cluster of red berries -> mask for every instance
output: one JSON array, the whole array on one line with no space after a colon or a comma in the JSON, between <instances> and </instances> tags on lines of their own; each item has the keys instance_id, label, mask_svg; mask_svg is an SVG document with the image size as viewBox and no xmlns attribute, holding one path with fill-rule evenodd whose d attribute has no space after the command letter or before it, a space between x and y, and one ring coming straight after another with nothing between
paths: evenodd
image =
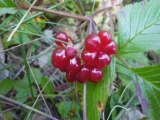
<instances>
[{"instance_id":1,"label":"cluster of red berries","mask_svg":"<svg viewBox=\"0 0 160 120\"><path fill-rule=\"evenodd\" d=\"M77 53L77 49L72 46L68 45L66 45L62 42L68 42L72 44L73 45L74 44L72 39L66 33L62 32L57 33L54 37L59 40L62 40L60 41L56 41L56 43L59 47L54 50L52 54L52 63L55 67L59 68L62 72L66 72L66 79L70 82L79 81L77 82L83 83L88 81L93 82L97 82L101 80L103 76L102 69L106 67L110 64L111 60L111 55L115 54L116 52L116 45L115 41L113 41L110 33L106 31L101 31L97 34L89 34L85 40L85 46L83 51L82 52L80 58Z\"/></svg>"}]
</instances>

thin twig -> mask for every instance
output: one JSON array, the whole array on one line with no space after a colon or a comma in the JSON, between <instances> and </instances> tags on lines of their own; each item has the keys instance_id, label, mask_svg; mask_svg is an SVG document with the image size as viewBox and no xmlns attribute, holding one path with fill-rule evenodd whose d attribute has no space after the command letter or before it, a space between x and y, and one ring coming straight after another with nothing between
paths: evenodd
<instances>
[{"instance_id":1,"label":"thin twig","mask_svg":"<svg viewBox=\"0 0 160 120\"><path fill-rule=\"evenodd\" d=\"M36 109L24 104L11 99L6 97L2 95L0 95L0 99L10 103L12 103L25 109L27 109L35 112L44 116L53 120L58 120L58 119L51 116L47 114Z\"/></svg>"},{"instance_id":2,"label":"thin twig","mask_svg":"<svg viewBox=\"0 0 160 120\"><path fill-rule=\"evenodd\" d=\"M30 11L33 6L37 1L38 0L34 0L34 1L28 9L27 11L21 19L20 21L15 28L11 33L8 38L7 41L7 42L11 41L12 38L14 34L20 26Z\"/></svg>"},{"instance_id":3,"label":"thin twig","mask_svg":"<svg viewBox=\"0 0 160 120\"><path fill-rule=\"evenodd\" d=\"M48 9L35 6L34 6L30 9L43 12L53 14L55 14L67 17L72 18L73 18L81 20L89 21L89 17L85 16L83 16L72 14L65 12L60 11L50 10ZM19 6L23 9L27 9L30 7L26 5L24 6Z\"/></svg>"}]
</instances>

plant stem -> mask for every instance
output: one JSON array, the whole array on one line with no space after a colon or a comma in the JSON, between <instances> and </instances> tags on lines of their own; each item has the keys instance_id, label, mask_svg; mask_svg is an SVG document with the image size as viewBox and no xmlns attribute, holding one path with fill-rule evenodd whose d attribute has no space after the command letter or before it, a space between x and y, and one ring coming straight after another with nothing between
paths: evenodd
<instances>
[{"instance_id":1,"label":"plant stem","mask_svg":"<svg viewBox=\"0 0 160 120\"><path fill-rule=\"evenodd\" d=\"M136 94L134 94L129 100L125 106L127 108L135 98L136 96ZM115 120L120 120L120 117L123 115L124 111L125 110L121 110L117 116L116 116Z\"/></svg>"},{"instance_id":2,"label":"plant stem","mask_svg":"<svg viewBox=\"0 0 160 120\"><path fill-rule=\"evenodd\" d=\"M67 17L72 18L78 19L81 20L88 21L91 19L87 16L84 16L76 15L64 12L60 11L50 10L45 8L41 8L36 6L32 6L32 8L30 9L43 12L53 14L55 14ZM27 9L30 7L26 5L21 5L19 6L23 9Z\"/></svg>"},{"instance_id":3,"label":"plant stem","mask_svg":"<svg viewBox=\"0 0 160 120\"><path fill-rule=\"evenodd\" d=\"M53 120L58 120L58 119L51 116L47 114L36 109L29 106L16 101L1 95L0 94L0 99L9 103L12 103L21 107L25 109L27 109L35 112L44 116Z\"/></svg>"},{"instance_id":4,"label":"plant stem","mask_svg":"<svg viewBox=\"0 0 160 120\"><path fill-rule=\"evenodd\" d=\"M25 66L26 74L26 75L28 79L30 90L32 97L34 97L32 85L30 74L29 69L29 65L28 67L26 56L27 56L26 53L25 46L22 46L21 49L22 56L23 58L23 62ZM22 45L23 43L23 38L21 33L19 33L19 40Z\"/></svg>"},{"instance_id":5,"label":"plant stem","mask_svg":"<svg viewBox=\"0 0 160 120\"><path fill-rule=\"evenodd\" d=\"M83 120L87 120L86 106L86 89L87 85L88 84L84 83L83 92Z\"/></svg>"},{"instance_id":6,"label":"plant stem","mask_svg":"<svg viewBox=\"0 0 160 120\"><path fill-rule=\"evenodd\" d=\"M132 76L134 84L135 84L135 88L136 90L137 96L141 105L143 113L146 115L147 113L148 107L148 103L145 97L142 92L141 88L138 81L139 81L139 78L135 75L133 74Z\"/></svg>"}]
</instances>

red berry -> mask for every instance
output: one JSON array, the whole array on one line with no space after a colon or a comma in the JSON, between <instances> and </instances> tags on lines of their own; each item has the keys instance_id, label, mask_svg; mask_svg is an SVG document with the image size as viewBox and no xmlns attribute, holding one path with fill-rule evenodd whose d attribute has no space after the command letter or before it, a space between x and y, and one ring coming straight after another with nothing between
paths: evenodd
<instances>
[{"instance_id":1,"label":"red berry","mask_svg":"<svg viewBox=\"0 0 160 120\"><path fill-rule=\"evenodd\" d=\"M68 59L69 58L70 59L71 58L76 57L77 53L76 49L72 47L67 47L65 53Z\"/></svg>"},{"instance_id":2,"label":"red berry","mask_svg":"<svg viewBox=\"0 0 160 120\"><path fill-rule=\"evenodd\" d=\"M98 35L96 34L91 34L86 38L85 43L86 50L87 50L91 52L95 52L99 51L101 43L101 41Z\"/></svg>"},{"instance_id":3,"label":"red berry","mask_svg":"<svg viewBox=\"0 0 160 120\"><path fill-rule=\"evenodd\" d=\"M97 57L96 63L96 67L100 69L102 69L110 64L111 60L111 57L105 53L104 52L100 52Z\"/></svg>"},{"instance_id":4,"label":"red berry","mask_svg":"<svg viewBox=\"0 0 160 120\"><path fill-rule=\"evenodd\" d=\"M81 67L81 62L79 57L75 57L69 60L69 66L68 64L67 68L70 73L76 73L80 71Z\"/></svg>"},{"instance_id":5,"label":"red berry","mask_svg":"<svg viewBox=\"0 0 160 120\"><path fill-rule=\"evenodd\" d=\"M109 55L117 54L116 53L116 45L115 41L112 40L108 45L104 46L105 47L101 50L104 52L108 54Z\"/></svg>"},{"instance_id":6,"label":"red berry","mask_svg":"<svg viewBox=\"0 0 160 120\"><path fill-rule=\"evenodd\" d=\"M81 79L85 82L90 79L90 75L89 77L90 74L90 72L89 68L88 68L84 66L81 68L81 71L79 73Z\"/></svg>"},{"instance_id":7,"label":"red berry","mask_svg":"<svg viewBox=\"0 0 160 120\"><path fill-rule=\"evenodd\" d=\"M100 38L102 43L101 47L103 47L111 42L112 38L110 33L106 31L100 31L98 34Z\"/></svg>"},{"instance_id":8,"label":"red berry","mask_svg":"<svg viewBox=\"0 0 160 120\"><path fill-rule=\"evenodd\" d=\"M86 81L81 77L79 73L77 73L76 76L76 80L80 83L85 83Z\"/></svg>"},{"instance_id":9,"label":"red berry","mask_svg":"<svg viewBox=\"0 0 160 120\"><path fill-rule=\"evenodd\" d=\"M101 80L103 76L103 74L101 70L97 68L93 68L91 71L90 76L90 80L91 82L95 82L95 83Z\"/></svg>"},{"instance_id":10,"label":"red berry","mask_svg":"<svg viewBox=\"0 0 160 120\"><path fill-rule=\"evenodd\" d=\"M68 42L69 38L67 34L64 32L60 32L56 33L54 37L59 40L63 41L64 42ZM65 44L59 41L55 41L55 43L59 46L65 46Z\"/></svg>"},{"instance_id":11,"label":"red berry","mask_svg":"<svg viewBox=\"0 0 160 120\"><path fill-rule=\"evenodd\" d=\"M56 67L62 69L60 68L64 69L66 67L68 63L68 59L66 57L65 53L65 49L62 47L58 47L60 48L57 48L53 51L52 56L52 64Z\"/></svg>"},{"instance_id":12,"label":"red berry","mask_svg":"<svg viewBox=\"0 0 160 120\"><path fill-rule=\"evenodd\" d=\"M95 65L95 61L97 56L97 52L88 52L87 50L83 50L82 54L82 58L84 62L87 67L93 67Z\"/></svg>"},{"instance_id":13,"label":"red berry","mask_svg":"<svg viewBox=\"0 0 160 120\"><path fill-rule=\"evenodd\" d=\"M64 72L68 72L67 67L62 68L64 67L60 68L59 67L60 71Z\"/></svg>"},{"instance_id":14,"label":"red berry","mask_svg":"<svg viewBox=\"0 0 160 120\"><path fill-rule=\"evenodd\" d=\"M68 82L72 82L76 81L76 74L70 73L67 72L66 74L66 78Z\"/></svg>"}]
</instances>

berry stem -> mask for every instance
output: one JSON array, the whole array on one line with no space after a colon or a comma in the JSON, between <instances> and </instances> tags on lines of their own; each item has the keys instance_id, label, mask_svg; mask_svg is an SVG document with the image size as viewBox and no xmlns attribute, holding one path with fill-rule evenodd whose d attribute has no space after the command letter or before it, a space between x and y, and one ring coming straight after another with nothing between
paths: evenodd
<instances>
[{"instance_id":1,"label":"berry stem","mask_svg":"<svg viewBox=\"0 0 160 120\"><path fill-rule=\"evenodd\" d=\"M87 120L87 116L86 107L86 89L87 85L88 84L84 83L83 92L83 120Z\"/></svg>"}]
</instances>

